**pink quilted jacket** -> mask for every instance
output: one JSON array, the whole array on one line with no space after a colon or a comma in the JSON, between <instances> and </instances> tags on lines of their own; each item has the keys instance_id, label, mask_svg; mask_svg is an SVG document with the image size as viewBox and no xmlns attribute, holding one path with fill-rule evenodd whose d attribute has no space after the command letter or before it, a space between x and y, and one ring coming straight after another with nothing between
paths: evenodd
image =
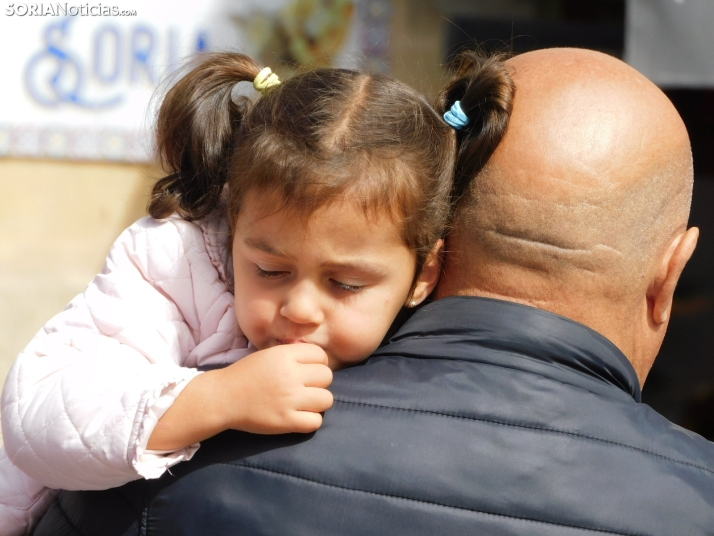
<instances>
[{"instance_id":1,"label":"pink quilted jacket","mask_svg":"<svg viewBox=\"0 0 714 536\"><path fill-rule=\"evenodd\" d=\"M47 323L18 357L7 378L2 395L2 429L5 451L0 450L0 536L25 534L45 511L55 493L51 489L108 489L139 478L157 478L169 467L191 457L199 445L173 452L148 451L145 447L156 423L184 387L197 373L196 366L233 363L254 350L241 332L235 320L226 224L219 216L192 223L173 217L163 220L143 218L126 230L113 245L103 270L65 310Z\"/></svg>"}]
</instances>

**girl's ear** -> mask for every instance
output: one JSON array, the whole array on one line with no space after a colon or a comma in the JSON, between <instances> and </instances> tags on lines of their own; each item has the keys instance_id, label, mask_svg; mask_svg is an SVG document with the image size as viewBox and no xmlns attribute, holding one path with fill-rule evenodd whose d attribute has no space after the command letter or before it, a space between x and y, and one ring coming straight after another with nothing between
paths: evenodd
<instances>
[{"instance_id":1,"label":"girl's ear","mask_svg":"<svg viewBox=\"0 0 714 536\"><path fill-rule=\"evenodd\" d=\"M426 259L416 283L412 294L406 305L408 307L414 307L424 301L431 293L438 282L441 272L443 251L444 243L443 239L439 239L436 243Z\"/></svg>"}]
</instances>

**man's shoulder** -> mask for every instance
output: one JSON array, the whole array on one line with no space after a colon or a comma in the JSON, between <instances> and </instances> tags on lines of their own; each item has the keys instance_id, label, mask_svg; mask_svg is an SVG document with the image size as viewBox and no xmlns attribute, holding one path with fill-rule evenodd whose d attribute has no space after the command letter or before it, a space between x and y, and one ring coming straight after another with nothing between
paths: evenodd
<instances>
[{"instance_id":1,"label":"man's shoulder","mask_svg":"<svg viewBox=\"0 0 714 536\"><path fill-rule=\"evenodd\" d=\"M414 475L414 482L428 482L437 474L451 484L451 492L464 501L461 506L514 515L538 512L554 522L609 527L614 531L656 525L655 520L668 530L651 533L676 533L682 526L664 520L676 512L688 512L701 522L714 523L714 444L673 424L647 406L613 388L611 397L553 377L495 364L444 359L412 358L393 355L372 359L361 366L335 375L335 408L326 417L326 434L339 433L348 438L361 437L380 438L371 444L370 455L387 457L391 467L401 467L399 472ZM409 454L407 461L395 453L391 445L397 445ZM375 473L375 485L385 479ZM486 488L472 487L475 481ZM498 490L496 499L489 490ZM429 494L428 485L421 492ZM543 501L551 507L543 509Z\"/></svg>"},{"instance_id":2,"label":"man's shoulder","mask_svg":"<svg viewBox=\"0 0 714 536\"><path fill-rule=\"evenodd\" d=\"M693 464L714 475L714 443L669 421L646 404L637 402L628 394L614 386L590 390L589 385L569 381L569 376L547 375L541 369L513 368L507 362L501 363L452 359L441 356L415 358L397 355L386 355L370 359L359 366L336 372L332 389L336 402L345 406L369 406L389 408L399 411L430 414L494 424L519 430L536 429L545 434L557 434L634 450L674 463Z\"/></svg>"}]
</instances>

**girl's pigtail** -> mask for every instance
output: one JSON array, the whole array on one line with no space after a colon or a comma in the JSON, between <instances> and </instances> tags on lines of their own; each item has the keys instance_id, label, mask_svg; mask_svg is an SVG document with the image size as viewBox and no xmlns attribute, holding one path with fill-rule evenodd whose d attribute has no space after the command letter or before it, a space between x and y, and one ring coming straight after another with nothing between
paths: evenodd
<instances>
[{"instance_id":1,"label":"girl's pigtail","mask_svg":"<svg viewBox=\"0 0 714 536\"><path fill-rule=\"evenodd\" d=\"M157 127L157 151L159 160L165 172L170 174L157 182L153 188L148 207L149 213L155 218L164 218L174 213L189 221L206 217L218 203L225 183L234 137L250 107L250 100L244 97L234 102L231 95L236 83L243 81L252 82L262 69L258 64L246 56L235 53L202 54L201 61L168 92L158 112Z\"/></svg>"},{"instance_id":2,"label":"girl's pigtail","mask_svg":"<svg viewBox=\"0 0 714 536\"><path fill-rule=\"evenodd\" d=\"M502 55L484 56L474 51L464 51L457 58L457 69L454 77L439 95L436 109L443 114L453 109L454 104L459 101L460 106L468 121L464 126L459 125L457 133L457 153L451 203L456 204L466 190L470 182L482 169L504 136L512 109L515 87L509 74Z\"/></svg>"}]
</instances>

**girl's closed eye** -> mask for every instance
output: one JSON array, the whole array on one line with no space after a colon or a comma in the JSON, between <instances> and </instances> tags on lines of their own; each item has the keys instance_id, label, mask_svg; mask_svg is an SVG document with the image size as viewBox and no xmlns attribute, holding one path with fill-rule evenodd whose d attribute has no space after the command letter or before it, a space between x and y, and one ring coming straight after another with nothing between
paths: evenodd
<instances>
[{"instance_id":1,"label":"girl's closed eye","mask_svg":"<svg viewBox=\"0 0 714 536\"><path fill-rule=\"evenodd\" d=\"M360 291L366 287L366 285L355 285L341 282L335 279L331 278L330 283L339 290L352 293L356 293Z\"/></svg>"},{"instance_id":2,"label":"girl's closed eye","mask_svg":"<svg viewBox=\"0 0 714 536\"><path fill-rule=\"evenodd\" d=\"M282 277L290 273L288 271L274 270L267 270L262 268L258 265L255 265L255 271L258 277L268 279L274 279Z\"/></svg>"}]
</instances>

